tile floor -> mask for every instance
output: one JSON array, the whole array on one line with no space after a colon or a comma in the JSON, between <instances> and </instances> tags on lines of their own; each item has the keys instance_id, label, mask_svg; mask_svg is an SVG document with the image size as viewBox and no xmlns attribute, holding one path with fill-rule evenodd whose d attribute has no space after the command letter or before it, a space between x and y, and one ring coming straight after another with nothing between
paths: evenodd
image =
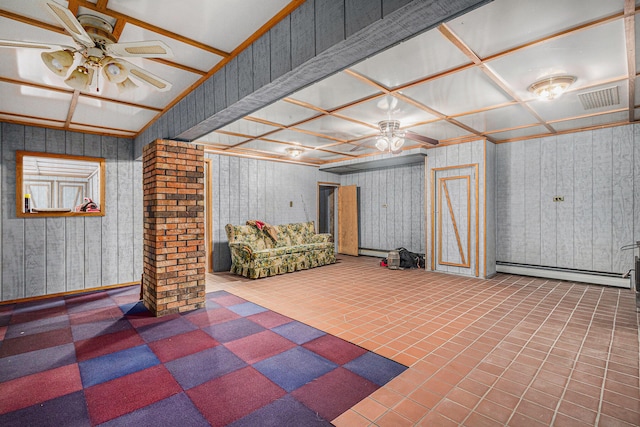
<instances>
[{"instance_id":1,"label":"tile floor","mask_svg":"<svg viewBox=\"0 0 640 427\"><path fill-rule=\"evenodd\" d=\"M536 278L499 274L490 281L415 270L391 270L379 267L377 258L341 256L336 264L259 280L250 280L227 273L207 275L207 291L224 289L248 300L342 338L409 366L405 372L331 422L339 427L380 426L528 426L640 426L639 337L635 298L630 290Z\"/></svg>"}]
</instances>

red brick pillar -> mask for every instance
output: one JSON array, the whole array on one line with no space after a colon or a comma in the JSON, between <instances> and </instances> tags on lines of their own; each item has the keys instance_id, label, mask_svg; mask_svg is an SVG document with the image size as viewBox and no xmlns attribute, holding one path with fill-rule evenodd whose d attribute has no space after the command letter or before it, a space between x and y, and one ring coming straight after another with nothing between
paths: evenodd
<instances>
[{"instance_id":1,"label":"red brick pillar","mask_svg":"<svg viewBox=\"0 0 640 427\"><path fill-rule=\"evenodd\" d=\"M163 140L158 140L144 147L143 156L144 232L143 231L144 250L143 299L145 307L157 316L193 310L205 306L204 188L204 151L202 146L179 142Z\"/></svg>"}]
</instances>

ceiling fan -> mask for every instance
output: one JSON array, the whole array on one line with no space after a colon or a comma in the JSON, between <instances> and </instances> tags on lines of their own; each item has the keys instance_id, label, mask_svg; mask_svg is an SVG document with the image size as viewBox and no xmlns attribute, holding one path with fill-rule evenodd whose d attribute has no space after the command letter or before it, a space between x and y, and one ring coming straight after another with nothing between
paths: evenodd
<instances>
[{"instance_id":1,"label":"ceiling fan","mask_svg":"<svg viewBox=\"0 0 640 427\"><path fill-rule=\"evenodd\" d=\"M81 91L88 91L94 80L101 73L106 80L116 85L121 93L137 87L131 77L160 91L167 91L172 87L171 83L119 57L171 58L173 54L170 48L162 41L144 41L124 43L117 43L113 33L113 26L99 15L83 14L76 18L70 10L51 0L45 0L43 5L69 34L77 44L77 48L50 44L7 40L0 40L0 47L28 48L43 49L41 57L45 65L55 74L61 77L66 77L65 83L74 89ZM67 75L77 59L79 64Z\"/></svg>"},{"instance_id":2,"label":"ceiling fan","mask_svg":"<svg viewBox=\"0 0 640 427\"><path fill-rule=\"evenodd\" d=\"M378 123L380 134L374 137L376 140L375 146L379 151L384 152L388 151L393 154L399 154L406 138L423 144L438 145L439 141L410 131L401 130L399 120L383 120ZM361 144L350 151L354 151L362 147L362 144Z\"/></svg>"}]
</instances>

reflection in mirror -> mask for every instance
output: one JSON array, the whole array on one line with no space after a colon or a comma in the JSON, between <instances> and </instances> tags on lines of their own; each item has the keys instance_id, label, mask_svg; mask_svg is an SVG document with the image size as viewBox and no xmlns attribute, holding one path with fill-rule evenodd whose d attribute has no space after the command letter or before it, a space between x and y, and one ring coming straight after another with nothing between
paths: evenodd
<instances>
[{"instance_id":1,"label":"reflection in mirror","mask_svg":"<svg viewBox=\"0 0 640 427\"><path fill-rule=\"evenodd\" d=\"M34 213L50 215L103 215L104 177L104 159L97 158L17 151L17 208L18 216L24 216Z\"/></svg>"}]
</instances>

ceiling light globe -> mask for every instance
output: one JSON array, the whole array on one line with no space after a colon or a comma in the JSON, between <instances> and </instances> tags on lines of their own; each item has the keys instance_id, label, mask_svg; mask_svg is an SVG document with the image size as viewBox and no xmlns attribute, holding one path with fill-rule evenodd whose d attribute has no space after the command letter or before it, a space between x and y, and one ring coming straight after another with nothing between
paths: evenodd
<instances>
[{"instance_id":1,"label":"ceiling light globe","mask_svg":"<svg viewBox=\"0 0 640 427\"><path fill-rule=\"evenodd\" d=\"M389 143L386 137L379 137L375 145L377 149L381 151L385 151L389 146Z\"/></svg>"},{"instance_id":2,"label":"ceiling light globe","mask_svg":"<svg viewBox=\"0 0 640 427\"><path fill-rule=\"evenodd\" d=\"M89 70L83 66L78 66L65 81L66 84L76 90L83 91L87 91L91 82L91 78L89 74Z\"/></svg>"},{"instance_id":3,"label":"ceiling light globe","mask_svg":"<svg viewBox=\"0 0 640 427\"><path fill-rule=\"evenodd\" d=\"M58 51L50 52L45 52L41 53L41 58L45 65L55 74L61 77L65 76L72 65L73 65L74 59L73 53L67 50L62 50Z\"/></svg>"},{"instance_id":4,"label":"ceiling light globe","mask_svg":"<svg viewBox=\"0 0 640 427\"><path fill-rule=\"evenodd\" d=\"M126 67L112 58L107 57L105 62L103 62L102 74L109 82L117 84L122 83L128 78L128 71Z\"/></svg>"}]
</instances>

